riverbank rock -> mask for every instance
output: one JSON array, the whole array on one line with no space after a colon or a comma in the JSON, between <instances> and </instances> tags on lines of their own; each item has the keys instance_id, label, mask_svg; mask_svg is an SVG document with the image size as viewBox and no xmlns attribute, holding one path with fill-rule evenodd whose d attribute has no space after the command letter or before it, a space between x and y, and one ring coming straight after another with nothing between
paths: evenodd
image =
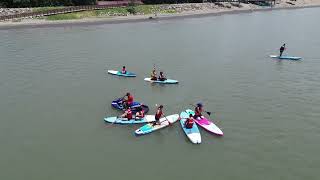
<instances>
[{"instance_id":1,"label":"riverbank rock","mask_svg":"<svg viewBox=\"0 0 320 180\"><path fill-rule=\"evenodd\" d=\"M32 9L30 8L0 8L0 16L4 16L11 15L19 14L23 13L32 12Z\"/></svg>"},{"instance_id":2,"label":"riverbank rock","mask_svg":"<svg viewBox=\"0 0 320 180\"><path fill-rule=\"evenodd\" d=\"M240 3L232 3L234 2L230 3L232 6L240 8L243 7Z\"/></svg>"},{"instance_id":3,"label":"riverbank rock","mask_svg":"<svg viewBox=\"0 0 320 180\"><path fill-rule=\"evenodd\" d=\"M290 2L286 2L286 3L292 5L296 5L294 3Z\"/></svg>"}]
</instances>

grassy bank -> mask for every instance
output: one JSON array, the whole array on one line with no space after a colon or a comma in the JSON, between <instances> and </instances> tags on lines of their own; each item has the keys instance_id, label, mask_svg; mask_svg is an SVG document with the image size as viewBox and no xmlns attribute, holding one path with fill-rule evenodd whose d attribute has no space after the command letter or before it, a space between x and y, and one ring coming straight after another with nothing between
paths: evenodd
<instances>
[{"instance_id":1,"label":"grassy bank","mask_svg":"<svg viewBox=\"0 0 320 180\"><path fill-rule=\"evenodd\" d=\"M55 6L53 7L42 7L32 8L32 12L47 12L45 11L51 10L65 8L64 6Z\"/></svg>"},{"instance_id":2,"label":"grassy bank","mask_svg":"<svg viewBox=\"0 0 320 180\"><path fill-rule=\"evenodd\" d=\"M126 16L129 14L145 15L157 13L166 13L164 14L172 13L176 13L176 11L174 10L167 10L161 9L159 5L136 5L138 6L128 7L118 7L101 10L86 11L78 12L63 14L54 15L46 17L47 20L68 20L75 19L92 18L103 17L122 16Z\"/></svg>"}]
</instances>

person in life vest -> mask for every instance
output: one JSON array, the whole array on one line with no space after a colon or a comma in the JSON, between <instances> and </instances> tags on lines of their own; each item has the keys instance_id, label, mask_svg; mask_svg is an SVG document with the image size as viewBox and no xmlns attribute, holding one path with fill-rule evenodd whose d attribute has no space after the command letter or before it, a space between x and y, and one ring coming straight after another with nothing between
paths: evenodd
<instances>
[{"instance_id":1,"label":"person in life vest","mask_svg":"<svg viewBox=\"0 0 320 180\"><path fill-rule=\"evenodd\" d=\"M204 117L202 115L203 107L202 103L197 103L197 106L195 108L195 113L194 118L197 119L198 118L199 119Z\"/></svg>"},{"instance_id":2,"label":"person in life vest","mask_svg":"<svg viewBox=\"0 0 320 180\"><path fill-rule=\"evenodd\" d=\"M194 119L191 113L189 116L190 117L186 119L185 124L184 124L187 129L191 129L192 128L194 123Z\"/></svg>"},{"instance_id":3,"label":"person in life vest","mask_svg":"<svg viewBox=\"0 0 320 180\"><path fill-rule=\"evenodd\" d=\"M157 75L156 70L154 67L151 73L151 80L157 80Z\"/></svg>"},{"instance_id":4,"label":"person in life vest","mask_svg":"<svg viewBox=\"0 0 320 180\"><path fill-rule=\"evenodd\" d=\"M161 116L163 116L164 115L163 110L163 105L160 105L157 109L155 116L155 120L156 120L153 124L153 125L157 125L161 124L160 121Z\"/></svg>"},{"instance_id":5,"label":"person in life vest","mask_svg":"<svg viewBox=\"0 0 320 180\"><path fill-rule=\"evenodd\" d=\"M121 72L122 74L126 74L127 73L126 68L124 65Z\"/></svg>"},{"instance_id":6,"label":"person in life vest","mask_svg":"<svg viewBox=\"0 0 320 180\"><path fill-rule=\"evenodd\" d=\"M123 101L123 105L125 109L126 109L131 106L132 106L134 99L132 95L128 92L127 94L126 92L126 94Z\"/></svg>"},{"instance_id":7,"label":"person in life vest","mask_svg":"<svg viewBox=\"0 0 320 180\"><path fill-rule=\"evenodd\" d=\"M158 79L160 81L165 81L166 79L163 73L164 72L160 72Z\"/></svg>"},{"instance_id":8,"label":"person in life vest","mask_svg":"<svg viewBox=\"0 0 320 180\"><path fill-rule=\"evenodd\" d=\"M130 107L124 112L125 113L121 115L121 118L127 118L128 120L133 119L133 116L131 108Z\"/></svg>"},{"instance_id":9,"label":"person in life vest","mask_svg":"<svg viewBox=\"0 0 320 180\"><path fill-rule=\"evenodd\" d=\"M137 108L138 112L137 110L135 118L137 119L141 119L144 118L145 115L144 112L143 108L141 106Z\"/></svg>"},{"instance_id":10,"label":"person in life vest","mask_svg":"<svg viewBox=\"0 0 320 180\"><path fill-rule=\"evenodd\" d=\"M280 57L281 57L283 53L286 48L285 49L286 44L283 44L280 48Z\"/></svg>"}]
</instances>

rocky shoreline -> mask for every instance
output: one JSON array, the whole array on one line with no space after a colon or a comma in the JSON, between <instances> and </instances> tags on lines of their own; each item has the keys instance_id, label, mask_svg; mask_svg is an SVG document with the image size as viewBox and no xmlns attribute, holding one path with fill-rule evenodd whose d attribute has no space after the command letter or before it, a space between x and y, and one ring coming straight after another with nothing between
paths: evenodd
<instances>
[{"instance_id":1,"label":"rocky shoreline","mask_svg":"<svg viewBox=\"0 0 320 180\"><path fill-rule=\"evenodd\" d=\"M272 6L262 6L254 4L240 3L204 3L176 4L158 5L152 10L152 14L138 14L134 15L130 14L104 14L98 17L69 20L65 20L51 21L44 18L25 18L17 20L8 21L4 21L0 22L0 29L7 29L21 27L33 27L62 26L66 24L80 24L78 25L85 24L103 24L110 23L115 24L115 23L138 22L147 21L151 19L171 19L191 17L200 17L216 15L242 13L260 11L282 9L291 9L311 7L320 7L320 0L288 0L280 2L278 1ZM175 13L158 13L162 10L171 10ZM30 9L20 9L25 12L26 11L30 11ZM11 11L9 12L12 13L19 10Z\"/></svg>"},{"instance_id":2,"label":"rocky shoreline","mask_svg":"<svg viewBox=\"0 0 320 180\"><path fill-rule=\"evenodd\" d=\"M32 12L32 8L0 8L0 16L14 15L16 14L27 13Z\"/></svg>"},{"instance_id":3,"label":"rocky shoreline","mask_svg":"<svg viewBox=\"0 0 320 180\"><path fill-rule=\"evenodd\" d=\"M159 5L152 9L153 13L156 14L162 11L172 11L176 13L181 13L199 11L206 11L215 10L219 11L221 10L245 9L254 9L268 7L291 7L302 6L310 4L310 5L319 4L320 6L320 0L276 0L276 4L266 3L261 4L261 3L254 4L250 3L225 2L202 3L193 3L173 4L169 4ZM35 8L0 8L0 16L12 15L30 12L33 12ZM112 14L104 14L107 16L129 16L129 14L114 13ZM137 15L146 15L144 14L138 13Z\"/></svg>"},{"instance_id":4,"label":"rocky shoreline","mask_svg":"<svg viewBox=\"0 0 320 180\"><path fill-rule=\"evenodd\" d=\"M243 7L243 3L237 3L221 2L217 2L215 3L203 3L185 4L180 4L164 5L160 5L160 9L165 10L173 10L179 13L191 11L208 10L225 8L228 9L230 9L234 7L239 8ZM254 4L253 6L255 6Z\"/></svg>"},{"instance_id":5,"label":"rocky shoreline","mask_svg":"<svg viewBox=\"0 0 320 180\"><path fill-rule=\"evenodd\" d=\"M248 3L226 2L214 2L212 3L193 3L173 4L169 4L159 5L154 9L154 13L157 13L157 11L166 10L171 10L177 13L189 12L196 11L200 11L215 10L213 9L219 10L228 9L249 8L253 8L251 9L267 7L273 6L272 5L271 2L269 3L258 3L254 4ZM298 6L311 5L320 4L320 0L277 0L275 5L273 5L275 8L276 7L293 7ZM12 15L30 12L34 12L34 8L0 8L0 16ZM127 16L127 14L113 14L110 16ZM144 15L142 14L137 14L140 15Z\"/></svg>"}]
</instances>

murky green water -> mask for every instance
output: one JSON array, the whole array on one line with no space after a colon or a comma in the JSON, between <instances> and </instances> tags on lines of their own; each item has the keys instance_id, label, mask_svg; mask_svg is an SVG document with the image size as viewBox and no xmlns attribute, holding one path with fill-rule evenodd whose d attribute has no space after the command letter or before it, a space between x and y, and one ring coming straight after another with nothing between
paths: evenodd
<instances>
[{"instance_id":1,"label":"murky green water","mask_svg":"<svg viewBox=\"0 0 320 180\"><path fill-rule=\"evenodd\" d=\"M123 179L192 179L285 180L318 179L320 163L319 153L320 123L320 38L319 9L287 10L228 15L214 17L126 24L76 27L6 30L0 31L0 145L0 179L9 180L19 180L23 179L38 180L50 179L54 180ZM117 111L111 108L110 104L112 100L123 95L128 91L132 92L137 100L149 105L152 113L156 103L165 105L166 114L180 113L192 103L202 101L208 111L215 112L213 116L217 125L223 129L225 136L220 138L201 130L203 144L194 146L187 140L178 123L172 127L146 136L137 137L132 133L140 126L109 126L103 122L103 117L117 115ZM153 86L142 79L150 74L153 63L169 76L180 81L179 85ZM287 54L301 57L305 58L300 62L280 61L271 60L268 55L276 53L283 42L287 42ZM107 69L121 68L122 64L138 74L137 78L129 79L119 78L106 74Z\"/></svg>"}]
</instances>

